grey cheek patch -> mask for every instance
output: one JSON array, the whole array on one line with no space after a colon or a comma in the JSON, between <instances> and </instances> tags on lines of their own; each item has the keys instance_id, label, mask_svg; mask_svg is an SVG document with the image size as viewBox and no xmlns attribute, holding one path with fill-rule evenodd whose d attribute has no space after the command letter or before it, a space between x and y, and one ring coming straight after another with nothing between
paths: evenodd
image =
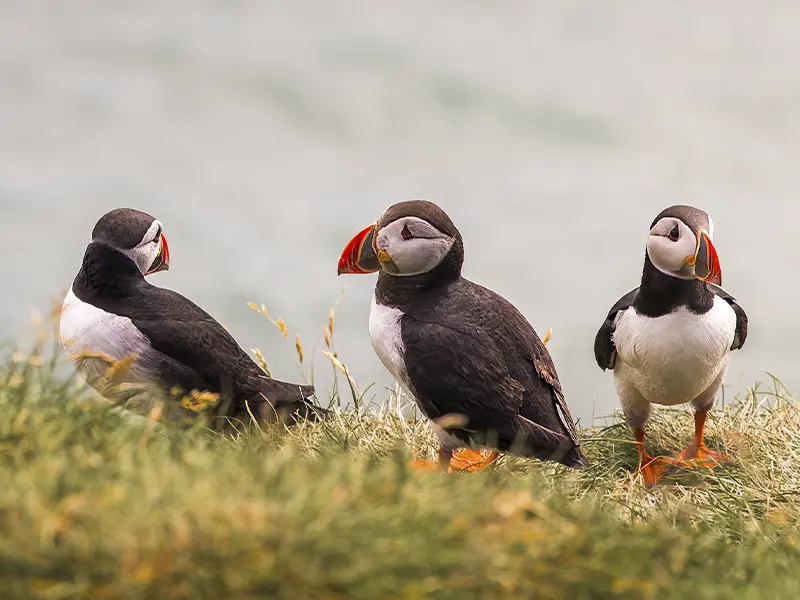
<instances>
[{"instance_id":1,"label":"grey cheek patch","mask_svg":"<svg viewBox=\"0 0 800 600\"><path fill-rule=\"evenodd\" d=\"M388 261L383 263L381 266L383 270L393 275L399 275L400 272L397 266L392 259Z\"/></svg>"}]
</instances>

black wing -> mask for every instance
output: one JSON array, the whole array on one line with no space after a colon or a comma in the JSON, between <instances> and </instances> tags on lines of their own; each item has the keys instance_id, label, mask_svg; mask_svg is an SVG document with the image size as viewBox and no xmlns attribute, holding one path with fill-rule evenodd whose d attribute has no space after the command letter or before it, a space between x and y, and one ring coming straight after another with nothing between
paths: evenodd
<instances>
[{"instance_id":1,"label":"black wing","mask_svg":"<svg viewBox=\"0 0 800 600\"><path fill-rule=\"evenodd\" d=\"M559 461L574 465L586 463L579 449L578 435L549 354L531 325L513 306L500 296L482 286L463 280L457 289L450 289L448 298L427 309L425 313L407 309L402 319L402 335L405 351L407 372L416 397L430 418L453 413L467 417L466 432L489 432L497 437L498 448L508 450L523 436L536 457L545 458L562 453Z\"/></svg>"},{"instance_id":2,"label":"black wing","mask_svg":"<svg viewBox=\"0 0 800 600\"><path fill-rule=\"evenodd\" d=\"M540 423L543 415L535 415L536 420L520 418L526 391L524 384L511 376L500 351L489 341L476 339L438 324L417 322L410 326L404 326L403 338L407 360L407 370L415 395L429 418L434 420L445 415L463 415L468 420L460 429L470 434L492 432L500 446L510 447L520 433L528 433L534 446L556 450L568 439L552 422L550 428Z\"/></svg>"},{"instance_id":3,"label":"black wing","mask_svg":"<svg viewBox=\"0 0 800 600\"><path fill-rule=\"evenodd\" d=\"M154 350L163 355L162 374L167 385L178 385L186 390L205 389L216 393L231 392L236 395L255 397L262 393L274 406L297 401L313 395L313 387L288 383L270 378L247 354L227 331L212 317L198 306L183 296L171 290L150 286L142 291L146 301L142 305L159 307L159 312L155 317L148 311L130 315L138 329L148 337Z\"/></svg>"},{"instance_id":4,"label":"black wing","mask_svg":"<svg viewBox=\"0 0 800 600\"><path fill-rule=\"evenodd\" d=\"M739 349L744 345L747 335L748 319L744 310L731 295L726 292L719 286L709 283L708 286L715 295L720 297L726 301L733 309L736 315L736 329L733 343L731 347L731 351Z\"/></svg>"},{"instance_id":5,"label":"black wing","mask_svg":"<svg viewBox=\"0 0 800 600\"><path fill-rule=\"evenodd\" d=\"M594 351L595 359L598 365L602 370L613 369L616 361L616 351L613 341L613 337L615 325L615 320L618 313L631 307L638 293L638 287L629 292L617 301L611 308L596 335L594 345Z\"/></svg>"}]
</instances>

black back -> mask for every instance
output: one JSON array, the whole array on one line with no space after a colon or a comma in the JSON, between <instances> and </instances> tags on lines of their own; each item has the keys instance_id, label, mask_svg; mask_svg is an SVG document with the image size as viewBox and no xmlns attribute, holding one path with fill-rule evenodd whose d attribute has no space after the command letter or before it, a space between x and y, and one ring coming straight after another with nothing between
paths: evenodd
<instances>
[{"instance_id":1,"label":"black back","mask_svg":"<svg viewBox=\"0 0 800 600\"><path fill-rule=\"evenodd\" d=\"M446 414L459 414L467 417L467 425L448 431L463 440L490 441L500 450L561 462L570 466L582 466L587 463L579 447L577 431L567 405L552 359L531 325L509 302L491 290L460 277L448 281L443 285L430 285L430 272L417 281L412 277L393 277L383 273L379 277L377 302L402 310L401 333L405 351L405 364L412 391L428 417L434 420Z\"/></svg>"},{"instance_id":2,"label":"black back","mask_svg":"<svg viewBox=\"0 0 800 600\"><path fill-rule=\"evenodd\" d=\"M177 292L154 286L147 282L133 262L122 254L104 244L93 242L87 247L82 266L73 283L73 293L81 300L110 313L127 317L150 342L157 362L161 383L168 388L177 386L186 391L197 390L232 395L232 403L226 416L246 417L245 400L253 404L263 404L262 394L276 410L284 406L304 417L312 406L307 400L314 392L313 387L287 383L269 378L216 320L198 306Z\"/></svg>"}]
</instances>

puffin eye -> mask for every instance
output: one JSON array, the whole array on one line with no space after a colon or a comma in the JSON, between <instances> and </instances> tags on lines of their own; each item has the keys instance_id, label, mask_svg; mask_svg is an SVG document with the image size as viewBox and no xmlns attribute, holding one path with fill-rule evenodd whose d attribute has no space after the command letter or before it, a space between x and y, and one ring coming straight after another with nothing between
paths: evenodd
<instances>
[{"instance_id":1,"label":"puffin eye","mask_svg":"<svg viewBox=\"0 0 800 600\"><path fill-rule=\"evenodd\" d=\"M403 229L401 232L401 236L403 240L408 240L414 237L407 224L405 224Z\"/></svg>"},{"instance_id":2,"label":"puffin eye","mask_svg":"<svg viewBox=\"0 0 800 600\"><path fill-rule=\"evenodd\" d=\"M677 222L669 233L667 237L672 241L674 242L678 241L678 240L680 236L679 227Z\"/></svg>"}]
</instances>

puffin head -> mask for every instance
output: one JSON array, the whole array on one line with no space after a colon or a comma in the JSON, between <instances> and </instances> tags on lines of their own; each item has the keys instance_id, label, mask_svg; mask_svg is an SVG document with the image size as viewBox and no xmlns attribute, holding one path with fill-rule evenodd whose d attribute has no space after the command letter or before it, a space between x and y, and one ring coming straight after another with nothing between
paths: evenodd
<instances>
[{"instance_id":1,"label":"puffin head","mask_svg":"<svg viewBox=\"0 0 800 600\"><path fill-rule=\"evenodd\" d=\"M709 215L700 209L685 205L676 205L665 209L656 217L651 226L647 242L647 255L655 268L669 276L686 280L696 279L721 285L721 269L717 253L712 242L713 224Z\"/></svg>"},{"instance_id":2,"label":"puffin head","mask_svg":"<svg viewBox=\"0 0 800 600\"><path fill-rule=\"evenodd\" d=\"M444 211L434 203L423 200L412 200L396 203L389 207L378 220L355 235L345 247L338 261L338 274L363 274L381 271L394 277L407 277L429 273L438 269L460 275L464 256L461 234Z\"/></svg>"},{"instance_id":3,"label":"puffin head","mask_svg":"<svg viewBox=\"0 0 800 600\"><path fill-rule=\"evenodd\" d=\"M152 216L144 212L128 208L121 208L110 211L101 217L92 231L91 242L109 247L121 253L133 261L144 276L160 271L168 270L170 257L167 239L163 234L161 223Z\"/></svg>"}]
</instances>

